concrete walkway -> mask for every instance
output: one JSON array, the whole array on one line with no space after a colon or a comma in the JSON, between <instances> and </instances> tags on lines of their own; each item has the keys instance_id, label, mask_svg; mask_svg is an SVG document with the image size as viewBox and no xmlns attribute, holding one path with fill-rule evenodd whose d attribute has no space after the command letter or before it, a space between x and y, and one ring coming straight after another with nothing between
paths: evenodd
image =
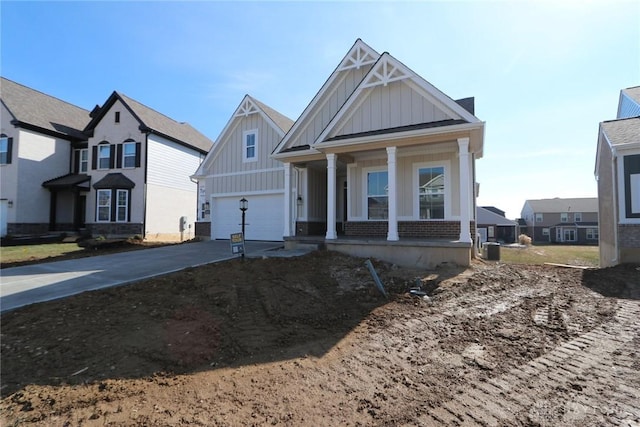
<instances>
[{"instance_id":1,"label":"concrete walkway","mask_svg":"<svg viewBox=\"0 0 640 427\"><path fill-rule=\"evenodd\" d=\"M210 241L177 245L62 261L10 268L0 270L0 311L6 311L34 303L65 297L87 291L120 285L197 266L233 258L228 241ZM282 247L283 243L273 242L246 242L246 257L265 256L292 256L302 254L285 251L269 251Z\"/></svg>"}]
</instances>

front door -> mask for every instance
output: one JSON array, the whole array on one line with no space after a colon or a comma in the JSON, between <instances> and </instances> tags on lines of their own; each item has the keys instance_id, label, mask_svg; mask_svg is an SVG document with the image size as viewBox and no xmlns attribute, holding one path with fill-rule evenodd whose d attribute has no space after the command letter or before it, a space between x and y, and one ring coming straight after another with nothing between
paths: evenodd
<instances>
[{"instance_id":1,"label":"front door","mask_svg":"<svg viewBox=\"0 0 640 427\"><path fill-rule=\"evenodd\" d=\"M74 214L74 228L77 230L85 227L86 223L85 219L86 217L86 195L82 195L78 194L76 197L76 208Z\"/></svg>"}]
</instances>

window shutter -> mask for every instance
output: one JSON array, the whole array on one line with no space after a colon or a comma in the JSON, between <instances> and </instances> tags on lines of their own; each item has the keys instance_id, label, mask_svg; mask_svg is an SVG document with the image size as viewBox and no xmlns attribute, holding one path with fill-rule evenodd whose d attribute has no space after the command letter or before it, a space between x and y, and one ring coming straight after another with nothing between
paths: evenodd
<instances>
[{"instance_id":1,"label":"window shutter","mask_svg":"<svg viewBox=\"0 0 640 427\"><path fill-rule=\"evenodd\" d=\"M91 165L92 170L98 169L97 168L97 162L98 152L98 148L97 146L93 146L92 149L92 167Z\"/></svg>"},{"instance_id":2,"label":"window shutter","mask_svg":"<svg viewBox=\"0 0 640 427\"><path fill-rule=\"evenodd\" d=\"M7 164L11 164L12 160L12 152L13 138L11 137L7 139Z\"/></svg>"},{"instance_id":3,"label":"window shutter","mask_svg":"<svg viewBox=\"0 0 640 427\"><path fill-rule=\"evenodd\" d=\"M111 212L111 222L116 222L117 216L116 218L117 212L117 189L111 189L111 204L110 208Z\"/></svg>"},{"instance_id":4,"label":"window shutter","mask_svg":"<svg viewBox=\"0 0 640 427\"><path fill-rule=\"evenodd\" d=\"M136 142L135 162L135 167L140 167L141 163L141 144L140 142Z\"/></svg>"},{"instance_id":5,"label":"window shutter","mask_svg":"<svg viewBox=\"0 0 640 427\"><path fill-rule=\"evenodd\" d=\"M79 168L81 152L80 150L74 150L74 158L73 169L73 173L77 173L76 174L80 172Z\"/></svg>"},{"instance_id":6,"label":"window shutter","mask_svg":"<svg viewBox=\"0 0 640 427\"><path fill-rule=\"evenodd\" d=\"M122 160L123 144L117 144L116 164L117 169L118 168L122 168Z\"/></svg>"},{"instance_id":7,"label":"window shutter","mask_svg":"<svg viewBox=\"0 0 640 427\"><path fill-rule=\"evenodd\" d=\"M115 154L116 149L115 144L110 144L110 153L109 164L109 168L112 169L115 167Z\"/></svg>"}]
</instances>

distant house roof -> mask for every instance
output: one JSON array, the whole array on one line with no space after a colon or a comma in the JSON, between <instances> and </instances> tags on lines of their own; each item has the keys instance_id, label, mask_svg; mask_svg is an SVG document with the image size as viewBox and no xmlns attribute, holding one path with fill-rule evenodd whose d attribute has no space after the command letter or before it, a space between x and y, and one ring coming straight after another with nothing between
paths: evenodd
<instances>
[{"instance_id":1,"label":"distant house roof","mask_svg":"<svg viewBox=\"0 0 640 427\"><path fill-rule=\"evenodd\" d=\"M622 92L637 103L640 104L640 86L636 86L634 87L623 89Z\"/></svg>"},{"instance_id":2,"label":"distant house roof","mask_svg":"<svg viewBox=\"0 0 640 427\"><path fill-rule=\"evenodd\" d=\"M573 212L578 212L582 213L589 212L598 212L598 200L595 196L594 198L560 198L546 199L528 200L524 203L529 205L535 213L550 213Z\"/></svg>"},{"instance_id":3,"label":"distant house roof","mask_svg":"<svg viewBox=\"0 0 640 427\"><path fill-rule=\"evenodd\" d=\"M0 81L0 99L13 117L12 123L17 126L34 130L54 136L76 140L87 140L87 136L82 132L89 119L89 111L2 77Z\"/></svg>"},{"instance_id":4,"label":"distant house roof","mask_svg":"<svg viewBox=\"0 0 640 427\"><path fill-rule=\"evenodd\" d=\"M136 119L140 124L140 130L144 132L151 132L184 145L194 148L203 153L208 152L214 142L212 141L187 123L182 122L178 122L118 92L114 91L107 100L104 105L93 111L91 120L84 130L87 132L91 132L117 100L120 100Z\"/></svg>"},{"instance_id":5,"label":"distant house roof","mask_svg":"<svg viewBox=\"0 0 640 427\"><path fill-rule=\"evenodd\" d=\"M477 213L476 223L480 225L485 225L508 226L516 226L517 222L506 218L492 211L482 207L477 207L476 213Z\"/></svg>"},{"instance_id":6,"label":"distant house roof","mask_svg":"<svg viewBox=\"0 0 640 427\"><path fill-rule=\"evenodd\" d=\"M640 117L629 118L607 121L601 123L601 128L610 144L614 147L634 143L640 143Z\"/></svg>"},{"instance_id":7,"label":"distant house roof","mask_svg":"<svg viewBox=\"0 0 640 427\"><path fill-rule=\"evenodd\" d=\"M482 206L482 208L488 210L497 214L503 217L505 217L505 211L504 211L493 206Z\"/></svg>"}]
</instances>

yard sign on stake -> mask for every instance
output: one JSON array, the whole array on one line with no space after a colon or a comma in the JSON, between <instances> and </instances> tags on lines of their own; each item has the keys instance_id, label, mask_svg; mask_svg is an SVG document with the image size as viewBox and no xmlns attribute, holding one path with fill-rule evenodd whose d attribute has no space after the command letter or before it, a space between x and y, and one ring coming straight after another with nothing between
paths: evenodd
<instances>
[{"instance_id":1,"label":"yard sign on stake","mask_svg":"<svg viewBox=\"0 0 640 427\"><path fill-rule=\"evenodd\" d=\"M230 236L230 241L232 254L237 255L243 255L245 251L244 244L244 240L243 233L232 233Z\"/></svg>"}]
</instances>

